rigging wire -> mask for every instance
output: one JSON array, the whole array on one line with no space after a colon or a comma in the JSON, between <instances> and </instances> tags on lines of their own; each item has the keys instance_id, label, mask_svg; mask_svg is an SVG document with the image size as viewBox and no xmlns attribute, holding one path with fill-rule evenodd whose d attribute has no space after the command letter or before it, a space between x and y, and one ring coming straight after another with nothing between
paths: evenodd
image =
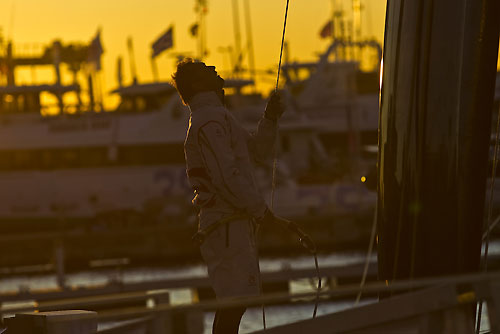
<instances>
[{"instance_id":1,"label":"rigging wire","mask_svg":"<svg viewBox=\"0 0 500 334\"><path fill-rule=\"evenodd\" d=\"M500 125L500 108L499 108L497 116L496 133L495 138L494 153L491 176L491 180L489 197L488 204L488 214L485 228L486 230L482 240L484 240L485 244L485 249L483 258L484 268L483 272L487 273L488 269L488 264L487 264L490 234L492 227L491 228L493 193L494 191L495 179L498 161L498 156ZM480 301L476 321L476 334L480 333L481 326L482 308L484 302Z\"/></svg>"}]
</instances>

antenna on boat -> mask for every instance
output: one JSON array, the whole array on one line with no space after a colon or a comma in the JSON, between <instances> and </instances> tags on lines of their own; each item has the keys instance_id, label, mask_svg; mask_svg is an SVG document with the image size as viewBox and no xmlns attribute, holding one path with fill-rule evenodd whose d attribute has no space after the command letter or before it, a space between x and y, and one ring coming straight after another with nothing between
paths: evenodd
<instances>
[{"instance_id":1,"label":"antenna on boat","mask_svg":"<svg viewBox=\"0 0 500 334\"><path fill-rule=\"evenodd\" d=\"M130 64L131 70L131 74L133 81L134 85L138 80L137 75L136 66L133 48L133 41L131 36L129 36L127 40L127 44L129 55Z\"/></svg>"},{"instance_id":2,"label":"antenna on boat","mask_svg":"<svg viewBox=\"0 0 500 334\"><path fill-rule=\"evenodd\" d=\"M353 38L355 42L359 41L361 38L361 13L362 9L361 0L352 0L353 20Z\"/></svg>"},{"instance_id":3,"label":"antenna on boat","mask_svg":"<svg viewBox=\"0 0 500 334\"><path fill-rule=\"evenodd\" d=\"M123 60L122 56L118 56L117 59L116 67L117 81L118 85L120 88L123 87Z\"/></svg>"},{"instance_id":4,"label":"antenna on boat","mask_svg":"<svg viewBox=\"0 0 500 334\"><path fill-rule=\"evenodd\" d=\"M361 0L352 0L352 13L353 17L352 22L352 40L354 44L361 41L361 11L362 9ZM357 60L356 53L356 47L353 47L351 52L352 52L353 59L356 60L361 61L361 57Z\"/></svg>"}]
</instances>

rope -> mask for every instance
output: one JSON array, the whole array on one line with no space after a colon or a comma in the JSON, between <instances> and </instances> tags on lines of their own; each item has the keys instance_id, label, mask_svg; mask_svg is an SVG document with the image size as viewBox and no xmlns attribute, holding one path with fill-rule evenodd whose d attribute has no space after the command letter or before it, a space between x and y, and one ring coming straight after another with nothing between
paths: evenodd
<instances>
[{"instance_id":1,"label":"rope","mask_svg":"<svg viewBox=\"0 0 500 334\"><path fill-rule=\"evenodd\" d=\"M317 311L319 302L319 300L321 289L322 282L320 274L318 262L316 253L315 251L314 256L315 266L317 274L318 280L318 284L316 294L315 305L313 313L313 319L316 318Z\"/></svg>"},{"instance_id":2,"label":"rope","mask_svg":"<svg viewBox=\"0 0 500 334\"><path fill-rule=\"evenodd\" d=\"M280 71L281 67L283 50L284 46L287 17L289 5L289 0L287 0L284 21L281 44L279 61L275 91L276 93L278 90ZM276 185L276 179L277 157L277 146L278 136L276 136L273 164L272 171L272 177L271 200L271 210L275 209L274 208L274 197ZM318 278L318 285L316 295L315 305L313 313L313 318L316 317L319 300L320 292L322 283L319 268L316 252L313 253L314 256L315 266ZM266 329L265 324L265 316L264 305L262 305L263 313L263 317L264 329Z\"/></svg>"},{"instance_id":3,"label":"rope","mask_svg":"<svg viewBox=\"0 0 500 334\"><path fill-rule=\"evenodd\" d=\"M277 154L277 147L278 135L276 138L274 145L274 154L272 170L272 176L271 199L271 210L275 209L274 208L274 201L276 185ZM278 90L279 80L281 67L283 50L284 46L287 18L288 11L289 5L289 0L287 0L285 12L280 53L275 91L276 93ZM318 278L318 286L317 288L315 305L313 313L313 318L316 317L319 300L320 293L321 289L321 278L319 268L316 252L313 253L314 256L315 266ZM265 310L265 306L266 305L262 304L262 311L263 327L265 331L266 329Z\"/></svg>"},{"instance_id":4,"label":"rope","mask_svg":"<svg viewBox=\"0 0 500 334\"><path fill-rule=\"evenodd\" d=\"M274 144L274 153L272 171L272 176L271 199L271 212L274 208L274 199L276 184L276 177L277 155L277 146L278 134ZM282 34L282 38L280 52L279 62L278 66L277 79L276 83L275 92L277 92L278 88L280 73L282 58L286 28L288 10L289 6L289 0L287 0L285 12L283 29ZM262 311L263 327L265 331L266 329L265 305L262 304ZM261 292L262 294L262 287Z\"/></svg>"},{"instance_id":5,"label":"rope","mask_svg":"<svg viewBox=\"0 0 500 334\"><path fill-rule=\"evenodd\" d=\"M356 300L354 306L358 305L362 296L362 291L365 284L368 272L371 257L373 249L376 231L377 223L377 207L376 205L375 209L371 233L369 246L367 256L365 262L363 273L360 285L360 289L357 295Z\"/></svg>"},{"instance_id":6,"label":"rope","mask_svg":"<svg viewBox=\"0 0 500 334\"><path fill-rule=\"evenodd\" d=\"M262 279L260 273L259 251L259 247L258 243L259 239L260 226L258 225L256 229L255 235L256 239L256 259L259 275L259 288L261 296L263 294L263 290ZM265 309L265 305L263 302L261 305L262 311L262 315L263 329L266 330L266 324Z\"/></svg>"},{"instance_id":7,"label":"rope","mask_svg":"<svg viewBox=\"0 0 500 334\"><path fill-rule=\"evenodd\" d=\"M275 93L278 89L278 85L279 81L281 64L282 60L282 56L284 44L285 32L286 30L287 16L289 4L289 0L287 0L286 8L285 13L283 30L282 34L282 38L281 45L279 61L278 67L277 80L276 82Z\"/></svg>"},{"instance_id":8,"label":"rope","mask_svg":"<svg viewBox=\"0 0 500 334\"><path fill-rule=\"evenodd\" d=\"M492 170L491 177L491 182L489 198L488 205L488 213L486 229L485 236L483 236L483 241L485 238L485 251L483 260L484 266L484 272L487 273L488 269L488 263L487 265L489 243L491 227L492 209L493 194L498 160L498 155L500 124L500 108L499 108L497 116L496 132L495 139L494 154ZM480 301L477 315L476 328L476 334L480 334L483 301Z\"/></svg>"},{"instance_id":9,"label":"rope","mask_svg":"<svg viewBox=\"0 0 500 334\"><path fill-rule=\"evenodd\" d=\"M277 92L279 83L281 65L282 61L282 57L284 45L286 28L288 10L289 6L289 0L287 0L283 27L281 44L279 62L278 67L276 84L275 88L275 92ZM275 149L274 154L272 170L272 177L271 200L271 210L275 209L274 208L274 197L276 185L276 179L277 157L277 144L278 136L276 136L276 140L274 144Z\"/></svg>"}]
</instances>

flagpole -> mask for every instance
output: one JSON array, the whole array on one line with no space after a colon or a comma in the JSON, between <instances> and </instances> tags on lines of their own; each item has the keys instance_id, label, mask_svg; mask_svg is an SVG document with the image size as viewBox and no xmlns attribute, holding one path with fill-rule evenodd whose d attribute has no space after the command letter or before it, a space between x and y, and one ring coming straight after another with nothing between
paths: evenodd
<instances>
[{"instance_id":1,"label":"flagpole","mask_svg":"<svg viewBox=\"0 0 500 334\"><path fill-rule=\"evenodd\" d=\"M131 74L133 81L134 84L137 83L137 74L135 60L134 52L133 47L133 41L131 36L129 36L127 40L127 45L129 54L129 58L131 70Z\"/></svg>"},{"instance_id":2,"label":"flagpole","mask_svg":"<svg viewBox=\"0 0 500 334\"><path fill-rule=\"evenodd\" d=\"M104 75L100 72L103 72L102 68L98 73L97 71L98 78L97 76L99 93L100 107L100 112L104 112L105 111L104 106L104 95L103 90L104 84L103 79L104 81Z\"/></svg>"},{"instance_id":3,"label":"flagpole","mask_svg":"<svg viewBox=\"0 0 500 334\"><path fill-rule=\"evenodd\" d=\"M123 85L123 70L122 65L123 67L123 61L121 56L118 56L117 61L116 67L117 71L117 78L118 86L121 88Z\"/></svg>"},{"instance_id":4,"label":"flagpole","mask_svg":"<svg viewBox=\"0 0 500 334\"><path fill-rule=\"evenodd\" d=\"M335 0L333 0L331 1L332 5L332 14L330 27L331 31L330 35L332 40L332 43L334 43L336 38L335 33L336 35L337 27L335 26L336 20L336 4ZM338 53L337 48L335 48L335 54L334 52L335 61L338 61L339 56Z\"/></svg>"},{"instance_id":5,"label":"flagpole","mask_svg":"<svg viewBox=\"0 0 500 334\"><path fill-rule=\"evenodd\" d=\"M159 75L158 68L156 60L156 57L152 56L151 58L151 62L153 75L154 81L157 82L159 81Z\"/></svg>"}]
</instances>

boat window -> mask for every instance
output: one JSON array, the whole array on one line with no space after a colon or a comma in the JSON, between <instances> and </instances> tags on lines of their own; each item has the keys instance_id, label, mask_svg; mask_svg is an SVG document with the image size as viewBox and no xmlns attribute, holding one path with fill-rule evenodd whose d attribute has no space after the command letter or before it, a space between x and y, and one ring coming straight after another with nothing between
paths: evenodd
<instances>
[{"instance_id":1,"label":"boat window","mask_svg":"<svg viewBox=\"0 0 500 334\"><path fill-rule=\"evenodd\" d=\"M40 100L38 94L26 94L25 99L25 110L28 112L39 112L40 110L41 105L40 104Z\"/></svg>"},{"instance_id":2,"label":"boat window","mask_svg":"<svg viewBox=\"0 0 500 334\"><path fill-rule=\"evenodd\" d=\"M25 150L19 150L13 152L12 163L12 167L18 169L29 169L33 167L34 163L33 159L35 157L31 155L29 151Z\"/></svg>"},{"instance_id":3,"label":"boat window","mask_svg":"<svg viewBox=\"0 0 500 334\"><path fill-rule=\"evenodd\" d=\"M80 167L80 155L78 151L78 149L62 149L60 153L60 166L63 168L71 168Z\"/></svg>"},{"instance_id":4,"label":"boat window","mask_svg":"<svg viewBox=\"0 0 500 334\"><path fill-rule=\"evenodd\" d=\"M166 164L185 164L183 145L181 144L157 144L155 145L138 145L122 146L118 148L118 163L122 165L143 165Z\"/></svg>"},{"instance_id":5,"label":"boat window","mask_svg":"<svg viewBox=\"0 0 500 334\"><path fill-rule=\"evenodd\" d=\"M11 113L16 111L16 104L17 102L14 95L8 94L4 94L1 100L0 101L1 105L0 106L0 110L5 113Z\"/></svg>"},{"instance_id":6,"label":"boat window","mask_svg":"<svg viewBox=\"0 0 500 334\"><path fill-rule=\"evenodd\" d=\"M142 97L140 96L135 98L135 110L138 111L143 111L147 110L147 103L145 99Z\"/></svg>"},{"instance_id":7,"label":"boat window","mask_svg":"<svg viewBox=\"0 0 500 334\"><path fill-rule=\"evenodd\" d=\"M133 145L127 146L120 146L117 148L118 154L118 159L112 160L108 158L108 147L83 147L27 150L0 150L0 171L33 170L43 170L104 167L121 166L158 165L180 164L184 164L184 152L182 143L176 143L173 144Z\"/></svg>"},{"instance_id":8,"label":"boat window","mask_svg":"<svg viewBox=\"0 0 500 334\"><path fill-rule=\"evenodd\" d=\"M94 148L85 148L81 150L81 158L82 164L86 167L96 167L103 166L108 164L108 148L104 147L96 147Z\"/></svg>"},{"instance_id":9,"label":"boat window","mask_svg":"<svg viewBox=\"0 0 500 334\"><path fill-rule=\"evenodd\" d=\"M26 108L25 99L24 95L20 94L17 98L17 107L20 112L26 112Z\"/></svg>"},{"instance_id":10,"label":"boat window","mask_svg":"<svg viewBox=\"0 0 500 334\"><path fill-rule=\"evenodd\" d=\"M117 109L117 111L132 111L133 109L133 101L129 98L127 98L123 97L121 102Z\"/></svg>"}]
</instances>

